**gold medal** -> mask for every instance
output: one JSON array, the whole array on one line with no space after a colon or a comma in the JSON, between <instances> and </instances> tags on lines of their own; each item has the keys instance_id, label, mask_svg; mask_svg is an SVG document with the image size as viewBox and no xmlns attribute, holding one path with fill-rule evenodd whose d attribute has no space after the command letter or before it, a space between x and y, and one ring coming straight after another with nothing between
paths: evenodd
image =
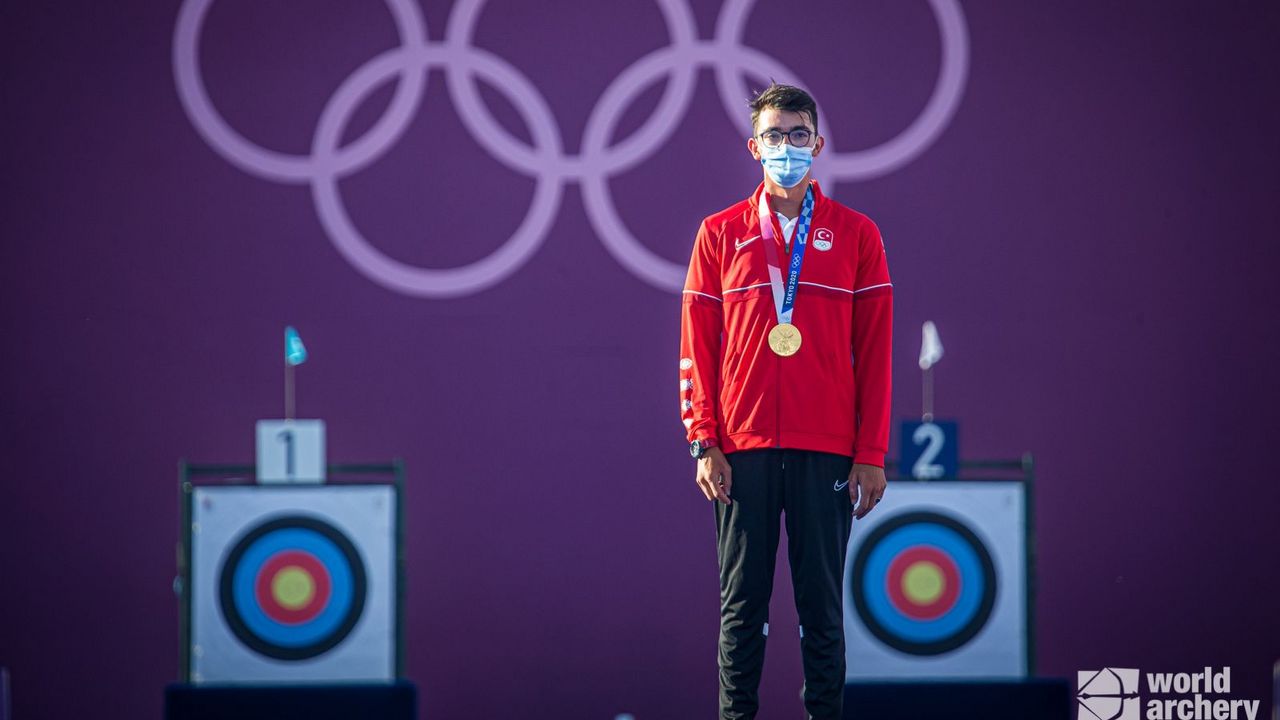
<instances>
[{"instance_id":1,"label":"gold medal","mask_svg":"<svg viewBox=\"0 0 1280 720\"><path fill-rule=\"evenodd\" d=\"M782 323L772 328L768 335L769 346L774 353L783 357L794 355L800 347L802 340L801 334L798 328L790 323Z\"/></svg>"}]
</instances>

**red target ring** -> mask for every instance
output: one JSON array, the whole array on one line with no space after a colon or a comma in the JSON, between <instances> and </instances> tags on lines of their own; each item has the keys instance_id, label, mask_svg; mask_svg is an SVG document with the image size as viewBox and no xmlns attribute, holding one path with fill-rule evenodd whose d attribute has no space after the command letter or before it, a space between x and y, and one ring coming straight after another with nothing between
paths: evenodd
<instances>
[{"instance_id":1,"label":"red target ring","mask_svg":"<svg viewBox=\"0 0 1280 720\"><path fill-rule=\"evenodd\" d=\"M321 562L310 553L294 550L278 552L264 562L255 580L255 594L259 605L268 618L285 625L295 625L307 622L316 617L328 604L331 592L331 584L329 574Z\"/></svg>"},{"instance_id":2,"label":"red target ring","mask_svg":"<svg viewBox=\"0 0 1280 720\"><path fill-rule=\"evenodd\" d=\"M929 545L916 545L905 549L892 560L885 576L886 592L890 600L897 610L912 619L926 621L941 617L953 607L960 593L961 576L955 563L944 551Z\"/></svg>"}]
</instances>

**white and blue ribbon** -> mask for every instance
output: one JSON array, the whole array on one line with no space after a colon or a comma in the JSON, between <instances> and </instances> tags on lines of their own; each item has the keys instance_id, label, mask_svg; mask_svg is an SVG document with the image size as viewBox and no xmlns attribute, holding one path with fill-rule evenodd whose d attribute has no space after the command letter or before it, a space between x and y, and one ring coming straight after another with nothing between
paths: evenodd
<instances>
[{"instance_id":1,"label":"white and blue ribbon","mask_svg":"<svg viewBox=\"0 0 1280 720\"><path fill-rule=\"evenodd\" d=\"M800 273L807 244L807 235L812 218L814 193L811 186L806 192L799 214L791 248L787 276L784 282L776 248L777 239L773 233L774 223L766 191L762 191L758 203L762 239L766 248L767 265L779 324L791 323Z\"/></svg>"}]
</instances>

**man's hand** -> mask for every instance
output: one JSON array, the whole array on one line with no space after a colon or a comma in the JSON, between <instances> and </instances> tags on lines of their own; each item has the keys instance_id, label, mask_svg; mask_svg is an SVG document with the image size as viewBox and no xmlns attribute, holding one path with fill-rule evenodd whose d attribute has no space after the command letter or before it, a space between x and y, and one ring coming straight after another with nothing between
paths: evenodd
<instances>
[{"instance_id":1,"label":"man's hand","mask_svg":"<svg viewBox=\"0 0 1280 720\"><path fill-rule=\"evenodd\" d=\"M720 447L712 447L698 460L696 476L696 482L709 501L719 500L725 504L732 504L729 495L732 483L732 470Z\"/></svg>"},{"instance_id":2,"label":"man's hand","mask_svg":"<svg viewBox=\"0 0 1280 720\"><path fill-rule=\"evenodd\" d=\"M850 472L848 487L850 497L854 504L853 513L855 517L859 519L865 516L873 509L885 492L887 484L883 468L874 465L864 464L854 464Z\"/></svg>"}]
</instances>

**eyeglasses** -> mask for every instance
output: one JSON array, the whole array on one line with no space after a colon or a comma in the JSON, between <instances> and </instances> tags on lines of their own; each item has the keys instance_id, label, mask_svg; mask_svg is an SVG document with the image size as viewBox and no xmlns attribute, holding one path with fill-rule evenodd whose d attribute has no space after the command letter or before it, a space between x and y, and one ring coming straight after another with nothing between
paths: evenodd
<instances>
[{"instance_id":1,"label":"eyeglasses","mask_svg":"<svg viewBox=\"0 0 1280 720\"><path fill-rule=\"evenodd\" d=\"M765 146L771 148L780 146L783 142L784 138L788 139L790 144L795 147L803 147L808 146L813 135L807 128L796 128L786 133L776 129L771 129L761 133L757 136Z\"/></svg>"}]
</instances>

